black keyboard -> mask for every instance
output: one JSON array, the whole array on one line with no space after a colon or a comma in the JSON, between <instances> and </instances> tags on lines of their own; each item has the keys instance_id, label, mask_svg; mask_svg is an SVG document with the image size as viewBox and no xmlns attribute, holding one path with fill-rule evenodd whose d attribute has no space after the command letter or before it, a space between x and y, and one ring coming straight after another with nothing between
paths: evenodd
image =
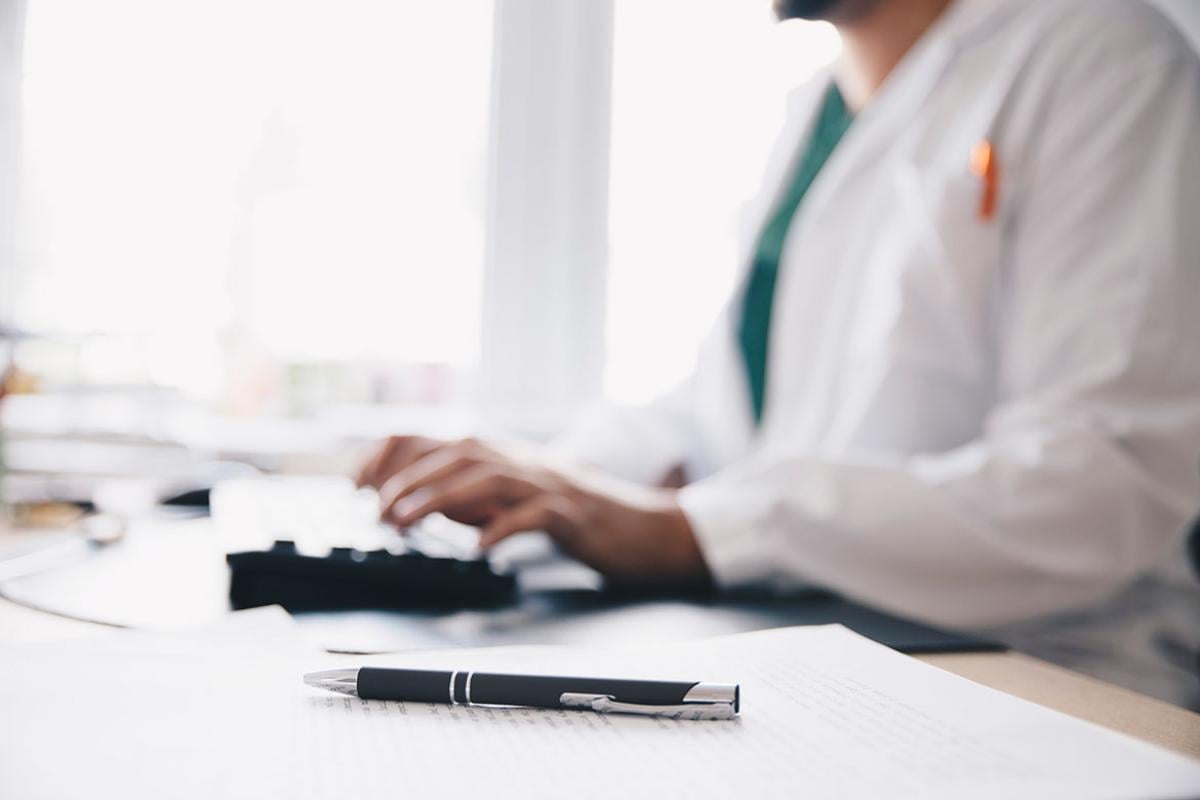
<instances>
[{"instance_id":1,"label":"black keyboard","mask_svg":"<svg viewBox=\"0 0 1200 800\"><path fill-rule=\"evenodd\" d=\"M301 555L292 541L280 540L267 550L232 553L225 558L231 569L230 598L234 610L278 604L290 611L365 609L445 609L494 607L512 602L516 594L515 576L496 572L485 559L469 560L430 556L417 552L395 554L382 550L364 552L347 548L335 548L326 556Z\"/></svg>"}]
</instances>

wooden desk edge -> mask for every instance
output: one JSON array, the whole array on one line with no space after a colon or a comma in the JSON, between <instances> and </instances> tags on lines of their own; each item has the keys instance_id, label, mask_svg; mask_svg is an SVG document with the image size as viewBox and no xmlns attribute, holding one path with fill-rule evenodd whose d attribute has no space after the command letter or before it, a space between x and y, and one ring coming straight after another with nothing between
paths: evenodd
<instances>
[{"instance_id":1,"label":"wooden desk edge","mask_svg":"<svg viewBox=\"0 0 1200 800\"><path fill-rule=\"evenodd\" d=\"M953 653L925 655L917 657L922 661L972 681L1194 758L1200 758L1200 715L1184 709L1023 654L1011 651L998 653Z\"/></svg>"}]
</instances>

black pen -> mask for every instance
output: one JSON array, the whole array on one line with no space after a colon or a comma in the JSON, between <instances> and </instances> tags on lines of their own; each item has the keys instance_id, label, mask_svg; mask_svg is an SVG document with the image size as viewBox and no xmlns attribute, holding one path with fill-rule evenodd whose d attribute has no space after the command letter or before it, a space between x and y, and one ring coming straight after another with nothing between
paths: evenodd
<instances>
[{"instance_id":1,"label":"black pen","mask_svg":"<svg viewBox=\"0 0 1200 800\"><path fill-rule=\"evenodd\" d=\"M306 673L304 680L308 685L365 699L371 699L484 706L512 706L557 709L566 708L611 713L625 713L693 720L730 720L740 712L740 686L724 684L502 674L466 671L436 671L363 667Z\"/></svg>"}]
</instances>

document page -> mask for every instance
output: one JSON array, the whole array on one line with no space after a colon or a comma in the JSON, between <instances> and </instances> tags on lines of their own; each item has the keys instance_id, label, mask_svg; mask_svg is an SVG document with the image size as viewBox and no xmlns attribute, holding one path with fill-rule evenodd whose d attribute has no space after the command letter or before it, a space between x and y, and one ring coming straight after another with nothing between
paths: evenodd
<instances>
[{"instance_id":1,"label":"document page","mask_svg":"<svg viewBox=\"0 0 1200 800\"><path fill-rule=\"evenodd\" d=\"M309 766L314 795L385 796L384 786L423 795L481 792L489 796L678 797L1148 798L1200 796L1200 763L967 681L881 646L838 625L747 633L678 645L607 653L550 648L507 648L368 659L373 665L728 682L742 685L742 714L737 720L693 722L559 710L509 709L369 701L312 691L302 722L329 761Z\"/></svg>"},{"instance_id":2,"label":"document page","mask_svg":"<svg viewBox=\"0 0 1200 800\"><path fill-rule=\"evenodd\" d=\"M102 638L22 646L0 646L0 798L7 800L64 800L71 798L269 798L285 796L293 743L286 738L289 718L296 701L297 667L313 656L294 623L283 609L267 608L233 614L230 622L216 627L168 633L117 631Z\"/></svg>"},{"instance_id":3,"label":"document page","mask_svg":"<svg viewBox=\"0 0 1200 800\"><path fill-rule=\"evenodd\" d=\"M0 797L255 798L535 798L920 797L1186 798L1200 796L1200 763L962 680L835 626L792 628L618 651L536 647L441 651L382 657L334 656L309 649L284 614L234 615L235 622L218 630L166 635L128 635L68 644L0 648ZM475 707L359 700L302 685L304 671L369 665L415 668L648 678L742 684L742 714L733 721L679 721L578 711Z\"/></svg>"}]
</instances>

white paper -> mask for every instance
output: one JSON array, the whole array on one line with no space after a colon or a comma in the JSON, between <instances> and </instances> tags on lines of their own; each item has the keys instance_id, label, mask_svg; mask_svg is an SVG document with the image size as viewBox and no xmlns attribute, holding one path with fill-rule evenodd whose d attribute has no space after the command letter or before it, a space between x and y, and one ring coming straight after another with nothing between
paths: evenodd
<instances>
[{"instance_id":1,"label":"white paper","mask_svg":"<svg viewBox=\"0 0 1200 800\"><path fill-rule=\"evenodd\" d=\"M318 768L311 774L325 792L345 791L351 796L385 796L380 784L426 796L450 792L449 775L456 790L496 797L538 796L603 797L787 797L1108 798L1193 797L1200 795L1200 763L972 683L878 645L837 625L749 633L657 648L638 647L618 654L554 648L504 648L367 659L373 665L599 675L742 683L742 716L731 722L683 722L566 711L484 709L358 700L311 691L308 722L325 742L323 750L344 766L340 777Z\"/></svg>"},{"instance_id":2,"label":"white paper","mask_svg":"<svg viewBox=\"0 0 1200 800\"><path fill-rule=\"evenodd\" d=\"M208 630L163 634L120 631L100 639L0 648L0 798L18 800L65 800L69 798L231 798L276 797L286 781L293 743L279 736L295 703L296 665L310 652L289 616L279 608L236 613L230 623Z\"/></svg>"},{"instance_id":3,"label":"white paper","mask_svg":"<svg viewBox=\"0 0 1200 800\"><path fill-rule=\"evenodd\" d=\"M1200 763L965 681L882 647L837 626L784 629L618 652L549 648L496 648L364 658L305 653L293 631L259 628L153 644L154 636L130 648L130 660L162 670L147 686L121 664L115 643L91 657L92 643L80 644L77 665L47 664L46 648L0 651L0 797L278 797L282 798L513 797L1076 797L1099 798L1196 797L1200 792ZM730 722L682 722L574 711L478 708L358 700L302 686L302 671L366 664L415 667L599 675L742 683L742 717ZM30 679L41 665L60 678L85 670L64 692L47 692Z\"/></svg>"}]
</instances>

